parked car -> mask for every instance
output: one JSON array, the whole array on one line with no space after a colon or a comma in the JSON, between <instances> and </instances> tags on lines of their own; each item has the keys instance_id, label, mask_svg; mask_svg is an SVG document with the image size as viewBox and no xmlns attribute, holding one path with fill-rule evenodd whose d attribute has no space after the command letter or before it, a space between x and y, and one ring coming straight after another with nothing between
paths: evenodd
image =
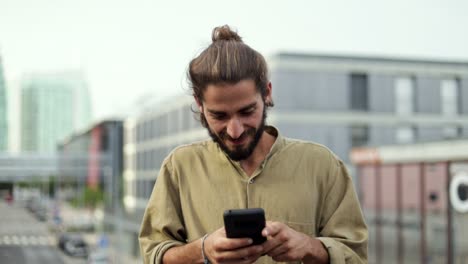
<instances>
[{"instance_id":1,"label":"parked car","mask_svg":"<svg viewBox=\"0 0 468 264\"><path fill-rule=\"evenodd\" d=\"M47 208L46 208L42 206L41 206L34 212L36 213L34 213L37 219L43 222L48 220L48 215Z\"/></svg>"},{"instance_id":2,"label":"parked car","mask_svg":"<svg viewBox=\"0 0 468 264\"><path fill-rule=\"evenodd\" d=\"M36 197L38 198L34 198L30 197L32 198L27 199L25 205L29 212L31 212L38 220L43 221L47 221L49 212L49 205L50 201L47 199Z\"/></svg>"},{"instance_id":3,"label":"parked car","mask_svg":"<svg viewBox=\"0 0 468 264\"><path fill-rule=\"evenodd\" d=\"M80 234L72 233L64 233L59 236L58 243L58 247L62 250L67 254L74 257L81 257L86 258L88 254L88 247L86 243Z\"/></svg>"}]
</instances>

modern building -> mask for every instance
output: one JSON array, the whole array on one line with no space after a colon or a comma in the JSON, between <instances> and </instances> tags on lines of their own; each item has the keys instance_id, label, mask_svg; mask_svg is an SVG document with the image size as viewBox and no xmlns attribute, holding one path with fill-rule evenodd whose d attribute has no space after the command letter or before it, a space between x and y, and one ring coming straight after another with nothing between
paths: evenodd
<instances>
[{"instance_id":1,"label":"modern building","mask_svg":"<svg viewBox=\"0 0 468 264\"><path fill-rule=\"evenodd\" d=\"M161 164L166 156L177 146L204 139L208 137L206 130L202 127L192 111L193 101L193 97L189 96L181 96L172 98L164 102L154 102L148 101L145 105L141 107L140 112L125 120L124 125L124 168L123 177L124 207L127 214L132 216L134 224L133 235L128 237L127 244L133 244L131 253L135 257L139 257L138 235L142 217L149 197L152 191Z\"/></svg>"},{"instance_id":2,"label":"modern building","mask_svg":"<svg viewBox=\"0 0 468 264\"><path fill-rule=\"evenodd\" d=\"M273 86L273 97L276 101L271 116L271 122L277 125L285 135L321 143L331 148L334 152L348 163L348 153L352 147L367 145L402 144L468 136L468 62L461 62L415 59L347 56L338 56L280 53L270 59L271 78Z\"/></svg>"},{"instance_id":3,"label":"modern building","mask_svg":"<svg viewBox=\"0 0 468 264\"><path fill-rule=\"evenodd\" d=\"M0 152L6 152L8 149L8 110L7 103L6 84L4 76L3 69L2 57L0 55Z\"/></svg>"},{"instance_id":4,"label":"modern building","mask_svg":"<svg viewBox=\"0 0 468 264\"><path fill-rule=\"evenodd\" d=\"M87 82L81 72L63 72L65 73L47 74L38 74L30 75L24 78L21 83L21 151L48 153L56 151L57 145L59 142L72 133L88 126L91 121L91 105Z\"/></svg>"},{"instance_id":5,"label":"modern building","mask_svg":"<svg viewBox=\"0 0 468 264\"><path fill-rule=\"evenodd\" d=\"M351 166L348 156L351 149L358 146L390 144L403 144L468 136L468 62L437 61L433 60L346 56L329 56L325 55L280 53L270 58L269 63L273 88L273 98L275 105L268 113L268 123L276 126L284 136L313 141L327 145L342 159ZM158 103L151 107L142 107L141 112L127 119L124 125L124 205L127 212L135 216L136 221L141 218L154 184L163 159L178 145L208 138L207 130L202 128L192 110L195 106L193 98L189 95L178 98L172 98L165 103ZM139 230L134 229L136 238Z\"/></svg>"},{"instance_id":6,"label":"modern building","mask_svg":"<svg viewBox=\"0 0 468 264\"><path fill-rule=\"evenodd\" d=\"M134 242L138 239L134 232L139 228L139 221L135 220L134 215L126 213L123 208L123 163L123 121L116 119L100 121L87 128L68 137L59 145L58 180L60 188L59 194L60 200L70 200L83 194L86 187L96 190L104 194L104 202L102 208L95 212L101 212L102 219L97 219L97 232L107 235L109 244L115 254L115 258L119 259L118 263L131 263L134 258L138 256L138 244ZM68 190L67 186L74 186Z\"/></svg>"},{"instance_id":7,"label":"modern building","mask_svg":"<svg viewBox=\"0 0 468 264\"><path fill-rule=\"evenodd\" d=\"M118 120L106 120L98 123L94 124L88 129L70 135L59 144L58 149L59 162L58 167L59 173L58 177L61 182L71 182L77 186L77 190L87 187L102 190L108 197L105 198L106 203L105 208L107 212L113 212L122 202L121 183L123 164L122 149L123 151L123 128L122 121Z\"/></svg>"},{"instance_id":8,"label":"modern building","mask_svg":"<svg viewBox=\"0 0 468 264\"><path fill-rule=\"evenodd\" d=\"M206 131L195 118L194 114L191 110L193 99L191 96L180 96L159 104L158 106L152 109L142 110L142 114L129 118L125 121L124 156L124 203L128 211L132 211L142 215L156 179L161 164L166 156L177 146L209 137Z\"/></svg>"}]
</instances>

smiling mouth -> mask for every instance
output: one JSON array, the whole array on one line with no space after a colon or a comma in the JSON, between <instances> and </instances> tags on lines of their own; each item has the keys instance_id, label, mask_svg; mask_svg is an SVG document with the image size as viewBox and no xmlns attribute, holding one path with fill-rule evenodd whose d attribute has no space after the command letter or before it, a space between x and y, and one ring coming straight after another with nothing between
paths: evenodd
<instances>
[{"instance_id":1,"label":"smiling mouth","mask_svg":"<svg viewBox=\"0 0 468 264\"><path fill-rule=\"evenodd\" d=\"M247 138L246 136L242 136L237 139L228 139L228 143L229 142L233 145L240 145L244 144Z\"/></svg>"}]
</instances>

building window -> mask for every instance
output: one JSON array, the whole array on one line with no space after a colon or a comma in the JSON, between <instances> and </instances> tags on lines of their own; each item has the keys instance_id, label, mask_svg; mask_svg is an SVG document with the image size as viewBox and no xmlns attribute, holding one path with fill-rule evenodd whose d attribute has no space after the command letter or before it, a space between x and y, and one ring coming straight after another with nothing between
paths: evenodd
<instances>
[{"instance_id":1,"label":"building window","mask_svg":"<svg viewBox=\"0 0 468 264\"><path fill-rule=\"evenodd\" d=\"M395 80L395 111L397 115L409 115L415 112L415 93L414 82L413 78L409 77L400 77Z\"/></svg>"},{"instance_id":2,"label":"building window","mask_svg":"<svg viewBox=\"0 0 468 264\"><path fill-rule=\"evenodd\" d=\"M459 85L457 79L446 79L441 81L440 93L441 99L441 109L442 115L450 117L457 116L460 112L460 107L458 99L460 91L459 90Z\"/></svg>"},{"instance_id":3,"label":"building window","mask_svg":"<svg viewBox=\"0 0 468 264\"><path fill-rule=\"evenodd\" d=\"M461 132L461 127L456 126L452 125L445 125L443 129L443 137L446 139L456 138L460 136L462 131Z\"/></svg>"},{"instance_id":4,"label":"building window","mask_svg":"<svg viewBox=\"0 0 468 264\"><path fill-rule=\"evenodd\" d=\"M350 93L350 100L351 110L367 111L368 109L368 86L367 75L363 74L351 74L350 79L350 85L351 89Z\"/></svg>"},{"instance_id":5,"label":"building window","mask_svg":"<svg viewBox=\"0 0 468 264\"><path fill-rule=\"evenodd\" d=\"M400 126L402 127L398 127L396 131L396 142L400 144L402 144L413 143L415 140L415 128L411 126Z\"/></svg>"},{"instance_id":6,"label":"building window","mask_svg":"<svg viewBox=\"0 0 468 264\"><path fill-rule=\"evenodd\" d=\"M368 144L369 136L369 130L368 126L364 125L356 125L351 127L351 141L352 147L355 147L364 146Z\"/></svg>"},{"instance_id":7,"label":"building window","mask_svg":"<svg viewBox=\"0 0 468 264\"><path fill-rule=\"evenodd\" d=\"M460 96L460 88L459 83L457 79L445 79L441 81L440 91L441 105L441 114L445 117L456 117L461 111ZM455 125L446 125L443 129L443 138L454 138L458 137L461 133L460 129Z\"/></svg>"}]
</instances>

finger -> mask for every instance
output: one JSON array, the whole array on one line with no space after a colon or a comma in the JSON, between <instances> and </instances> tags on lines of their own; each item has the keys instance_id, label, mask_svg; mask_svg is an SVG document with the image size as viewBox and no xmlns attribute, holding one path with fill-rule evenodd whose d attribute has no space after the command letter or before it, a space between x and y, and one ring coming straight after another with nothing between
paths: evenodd
<instances>
[{"instance_id":1,"label":"finger","mask_svg":"<svg viewBox=\"0 0 468 264\"><path fill-rule=\"evenodd\" d=\"M272 250L277 247L281 245L283 243L278 239L274 239L276 238L269 237L267 241L262 244L263 248L263 254L267 254Z\"/></svg>"},{"instance_id":2,"label":"finger","mask_svg":"<svg viewBox=\"0 0 468 264\"><path fill-rule=\"evenodd\" d=\"M271 256L274 261L277 262L283 262L290 261L295 259L295 257L291 257L288 251L287 251L283 253L275 256Z\"/></svg>"},{"instance_id":3,"label":"finger","mask_svg":"<svg viewBox=\"0 0 468 264\"><path fill-rule=\"evenodd\" d=\"M247 264L247 263L249 264L254 263L262 256L259 254L255 254L257 255L253 255L243 259L242 261Z\"/></svg>"},{"instance_id":4,"label":"finger","mask_svg":"<svg viewBox=\"0 0 468 264\"><path fill-rule=\"evenodd\" d=\"M226 235L225 228L221 227L210 235L208 236L207 240L211 240L213 244L213 248L218 251L232 250L233 249L244 247L251 245L253 241L249 238L237 238L233 239L231 238L227 238Z\"/></svg>"},{"instance_id":5,"label":"finger","mask_svg":"<svg viewBox=\"0 0 468 264\"><path fill-rule=\"evenodd\" d=\"M262 235L266 237L270 236L274 236L281 231L284 225L283 223L277 222L268 221L266 222L266 226L262 231Z\"/></svg>"},{"instance_id":6,"label":"finger","mask_svg":"<svg viewBox=\"0 0 468 264\"><path fill-rule=\"evenodd\" d=\"M218 262L221 264L251 264L256 262L261 256L262 255L254 255L252 256L246 257L241 259L237 259L228 261Z\"/></svg>"},{"instance_id":7,"label":"finger","mask_svg":"<svg viewBox=\"0 0 468 264\"><path fill-rule=\"evenodd\" d=\"M268 227L272 229L270 230L279 231L272 235L269 236L267 241L263 244L264 246L264 253L268 254L268 253L281 245L282 245L288 241L288 237L286 233L287 232L283 232L285 229L285 225L277 222L272 222Z\"/></svg>"},{"instance_id":8,"label":"finger","mask_svg":"<svg viewBox=\"0 0 468 264\"><path fill-rule=\"evenodd\" d=\"M232 260L231 261L217 262L220 264L251 264L256 262L260 256L256 257L247 258Z\"/></svg>"},{"instance_id":9,"label":"finger","mask_svg":"<svg viewBox=\"0 0 468 264\"><path fill-rule=\"evenodd\" d=\"M216 253L213 257L216 262L220 263L224 263L233 261L237 261L241 260L242 261L246 260L253 259L260 257L263 251L263 247L261 245L257 245L255 246L245 247L240 249L229 251L224 251L216 252ZM239 262L234 262L237 263Z\"/></svg>"},{"instance_id":10,"label":"finger","mask_svg":"<svg viewBox=\"0 0 468 264\"><path fill-rule=\"evenodd\" d=\"M289 249L286 244L282 244L271 250L267 253L267 255L273 258L277 257L286 253L290 250Z\"/></svg>"},{"instance_id":11,"label":"finger","mask_svg":"<svg viewBox=\"0 0 468 264\"><path fill-rule=\"evenodd\" d=\"M287 261L287 257L286 254L283 254L278 256L272 257L271 258L276 262L280 262Z\"/></svg>"},{"instance_id":12,"label":"finger","mask_svg":"<svg viewBox=\"0 0 468 264\"><path fill-rule=\"evenodd\" d=\"M227 238L221 237L217 239L217 240L213 246L214 246L215 250L220 251L231 251L235 249L242 248L249 246L253 243L252 239L248 238Z\"/></svg>"}]
</instances>

